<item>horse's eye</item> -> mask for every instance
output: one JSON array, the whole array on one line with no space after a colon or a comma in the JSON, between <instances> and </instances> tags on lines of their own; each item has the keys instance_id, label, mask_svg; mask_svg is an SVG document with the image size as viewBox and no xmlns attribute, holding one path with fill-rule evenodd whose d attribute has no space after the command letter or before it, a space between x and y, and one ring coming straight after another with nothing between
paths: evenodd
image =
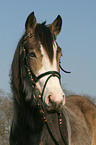
<instances>
[{"instance_id":1,"label":"horse's eye","mask_svg":"<svg viewBox=\"0 0 96 145\"><path fill-rule=\"evenodd\" d=\"M30 58L36 58L36 56L34 52L31 52L29 55Z\"/></svg>"}]
</instances>

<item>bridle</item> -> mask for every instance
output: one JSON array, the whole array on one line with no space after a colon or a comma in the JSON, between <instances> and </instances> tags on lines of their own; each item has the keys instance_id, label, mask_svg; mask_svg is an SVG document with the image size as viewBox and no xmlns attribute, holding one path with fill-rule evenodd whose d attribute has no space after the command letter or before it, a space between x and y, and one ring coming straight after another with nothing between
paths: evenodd
<instances>
[{"instance_id":1,"label":"bridle","mask_svg":"<svg viewBox=\"0 0 96 145\"><path fill-rule=\"evenodd\" d=\"M24 47L25 42L28 42L26 41L34 36L34 34L32 35L28 35L26 36L22 45L20 45L20 49L22 49L23 58L24 64L23 64L26 70L26 72L30 80L32 85L32 89L35 89L36 84L39 80L45 76L48 76L48 78L47 78L43 87L41 95L38 96L38 99L34 94L33 96L34 98L37 102L37 104L40 108L40 112L42 115L43 122L45 123L49 133L52 139L55 144L55 145L59 145L52 133L50 128L49 127L49 126L46 119L46 115L43 103L43 99L42 99L44 92L45 89L48 82L51 77L57 77L59 80L60 81L61 76L59 72L55 71L48 71L43 73L38 76L35 75L31 69L29 64L27 63L26 56L26 49ZM58 118L59 129L61 136L62 139L64 143L64 145L67 145L67 143L66 143L62 134L61 127L62 123L61 114L57 112ZM65 71L61 66L60 64L60 66L61 70L66 73L70 73L72 72Z\"/></svg>"}]
</instances>

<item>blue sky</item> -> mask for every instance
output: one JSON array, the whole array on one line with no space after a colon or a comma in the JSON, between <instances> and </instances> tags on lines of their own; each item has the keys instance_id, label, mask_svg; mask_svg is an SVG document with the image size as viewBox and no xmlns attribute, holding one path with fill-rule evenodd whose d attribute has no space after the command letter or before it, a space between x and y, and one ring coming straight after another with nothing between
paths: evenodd
<instances>
[{"instance_id":1,"label":"blue sky","mask_svg":"<svg viewBox=\"0 0 96 145\"><path fill-rule=\"evenodd\" d=\"M56 18L58 14L62 16L63 22L61 33L57 36L57 41L63 52L63 55L61 59L61 63L64 68L65 69L72 72L71 74L67 74L61 73L62 75L62 85L64 89L70 90L78 94L87 94L92 96L96 96L96 1L94 0L53 0L49 1L43 0L34 0L36 1L30 0L0 0L0 89L3 89L6 93L11 91L10 88L9 82L10 82L9 76L9 72L11 67L11 64L15 49L19 40L23 34L25 29L25 22L28 15L33 11L34 11L38 22L40 23L46 20L48 24L52 22Z\"/></svg>"}]
</instances>

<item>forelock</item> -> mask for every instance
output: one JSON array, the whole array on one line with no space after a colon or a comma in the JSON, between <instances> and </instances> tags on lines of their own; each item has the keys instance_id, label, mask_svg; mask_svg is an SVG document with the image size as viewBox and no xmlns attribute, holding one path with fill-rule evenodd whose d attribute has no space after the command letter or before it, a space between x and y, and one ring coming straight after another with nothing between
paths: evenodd
<instances>
[{"instance_id":1,"label":"forelock","mask_svg":"<svg viewBox=\"0 0 96 145\"><path fill-rule=\"evenodd\" d=\"M53 37L51 32L49 28L49 26L48 28L45 24L45 22L41 24L37 24L36 31L36 33L39 37L40 42L44 48L47 53L49 58L52 63L53 60L53 54L54 56L53 52L54 54L53 49Z\"/></svg>"}]
</instances>

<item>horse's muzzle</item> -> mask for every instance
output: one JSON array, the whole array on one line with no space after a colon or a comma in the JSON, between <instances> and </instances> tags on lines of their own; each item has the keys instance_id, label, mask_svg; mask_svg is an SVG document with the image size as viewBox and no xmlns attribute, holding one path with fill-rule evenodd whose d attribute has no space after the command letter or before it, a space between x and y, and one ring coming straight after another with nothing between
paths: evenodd
<instances>
[{"instance_id":1,"label":"horse's muzzle","mask_svg":"<svg viewBox=\"0 0 96 145\"><path fill-rule=\"evenodd\" d=\"M54 112L60 109L61 106L65 104L65 95L62 95L61 99L59 100L55 100L53 95L48 95L46 99L45 106L46 106L46 110L49 112Z\"/></svg>"}]
</instances>

